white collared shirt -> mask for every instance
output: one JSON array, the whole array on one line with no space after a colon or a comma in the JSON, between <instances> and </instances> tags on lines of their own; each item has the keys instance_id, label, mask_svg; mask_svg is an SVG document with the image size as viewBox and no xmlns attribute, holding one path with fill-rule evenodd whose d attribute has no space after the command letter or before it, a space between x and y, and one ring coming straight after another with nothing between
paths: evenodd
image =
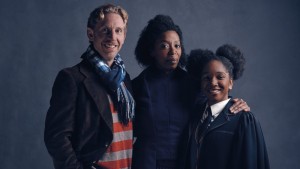
<instances>
[{"instance_id":1,"label":"white collared shirt","mask_svg":"<svg viewBox=\"0 0 300 169\"><path fill-rule=\"evenodd\" d=\"M210 106L213 118L213 119L217 118L217 117L222 111L225 107L228 102L229 102L230 98L228 99L227 99L223 101L217 103Z\"/></svg>"}]
</instances>

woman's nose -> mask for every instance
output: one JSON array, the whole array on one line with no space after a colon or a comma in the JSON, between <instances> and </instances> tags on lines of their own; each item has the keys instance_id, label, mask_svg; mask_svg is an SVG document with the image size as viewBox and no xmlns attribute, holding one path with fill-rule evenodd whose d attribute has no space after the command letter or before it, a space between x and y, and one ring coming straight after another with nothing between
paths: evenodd
<instances>
[{"instance_id":1,"label":"woman's nose","mask_svg":"<svg viewBox=\"0 0 300 169\"><path fill-rule=\"evenodd\" d=\"M176 48L171 46L169 49L169 55L171 55L175 54Z\"/></svg>"}]
</instances>

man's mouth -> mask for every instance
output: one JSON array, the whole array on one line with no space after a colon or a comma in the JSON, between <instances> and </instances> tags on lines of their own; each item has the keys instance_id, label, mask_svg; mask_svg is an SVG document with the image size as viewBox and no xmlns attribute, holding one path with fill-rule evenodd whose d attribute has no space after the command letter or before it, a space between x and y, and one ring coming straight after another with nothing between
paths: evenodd
<instances>
[{"instance_id":1,"label":"man's mouth","mask_svg":"<svg viewBox=\"0 0 300 169\"><path fill-rule=\"evenodd\" d=\"M102 45L106 48L110 48L111 49L117 47L117 45L113 44L106 43Z\"/></svg>"}]
</instances>

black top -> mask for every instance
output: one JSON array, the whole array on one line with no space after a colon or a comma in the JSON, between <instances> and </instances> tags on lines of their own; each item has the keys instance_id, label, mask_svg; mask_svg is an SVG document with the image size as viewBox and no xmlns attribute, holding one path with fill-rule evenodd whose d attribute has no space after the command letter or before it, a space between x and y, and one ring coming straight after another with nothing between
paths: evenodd
<instances>
[{"instance_id":1,"label":"black top","mask_svg":"<svg viewBox=\"0 0 300 169\"><path fill-rule=\"evenodd\" d=\"M188 121L189 114L188 110L189 106L189 103L184 90L185 84L181 82L181 75L180 70L176 70L168 74L162 73L155 69L153 69L147 78L148 82L148 87L150 95L152 107L152 111L154 119L155 127L155 134L154 136L157 148L156 153L157 159L172 159L176 160L178 146L179 144L179 139L182 132Z\"/></svg>"},{"instance_id":2,"label":"black top","mask_svg":"<svg viewBox=\"0 0 300 169\"><path fill-rule=\"evenodd\" d=\"M183 138L183 134L188 134L183 130L187 127L190 115L190 110L195 100L195 94L197 93L194 85L196 84L188 75L185 71L179 68L168 74L162 72L154 67L147 67L133 82L133 88L135 99L137 104L134 131L137 140L134 145L133 154L133 168L155 168L155 164L157 160L175 160L179 159L181 142Z\"/></svg>"}]
</instances>

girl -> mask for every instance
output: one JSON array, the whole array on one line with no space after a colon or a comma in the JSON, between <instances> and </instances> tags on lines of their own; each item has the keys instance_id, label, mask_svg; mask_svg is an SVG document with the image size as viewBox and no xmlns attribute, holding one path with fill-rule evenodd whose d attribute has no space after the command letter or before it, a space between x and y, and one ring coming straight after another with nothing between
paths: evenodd
<instances>
[{"instance_id":1,"label":"girl","mask_svg":"<svg viewBox=\"0 0 300 169\"><path fill-rule=\"evenodd\" d=\"M259 123L251 112L247 112L242 111L236 114L229 113L229 108L233 103L228 94L233 87L233 81L241 77L244 70L245 59L239 49L230 45L223 45L217 49L216 54L208 50L193 50L190 55L188 62L187 69L190 74L200 80L202 91L208 99L205 105L197 106L196 111L198 116L191 125L191 135L189 141L189 156L188 160L190 161L188 168L195 169L268 169L269 165L267 152L262 131Z\"/></svg>"}]
</instances>

